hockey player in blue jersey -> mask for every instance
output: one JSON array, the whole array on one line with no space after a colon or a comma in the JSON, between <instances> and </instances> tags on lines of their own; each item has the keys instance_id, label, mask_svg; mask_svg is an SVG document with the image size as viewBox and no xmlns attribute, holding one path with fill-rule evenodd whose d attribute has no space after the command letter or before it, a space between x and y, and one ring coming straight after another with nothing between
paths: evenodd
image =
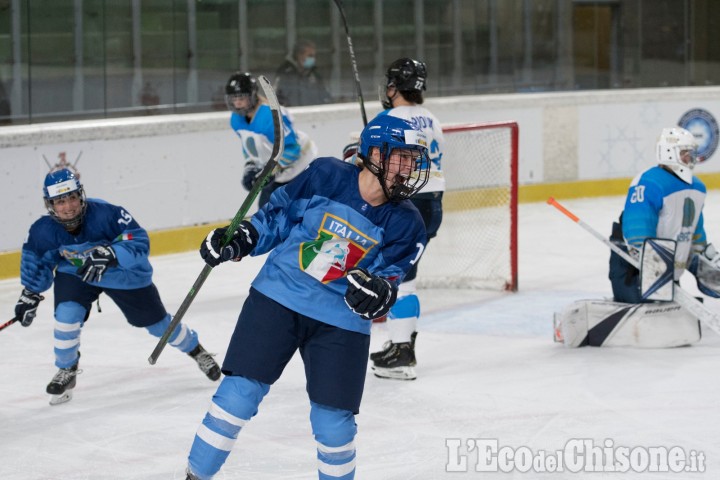
<instances>
[{"instance_id":1,"label":"hockey player in blue jersey","mask_svg":"<svg viewBox=\"0 0 720 480\"><path fill-rule=\"evenodd\" d=\"M384 110L378 115L387 115L405 119L424 132L428 139L429 146L430 174L428 182L411 200L421 213L426 229L428 242L435 237L441 224L443 215L442 200L445 184L442 166L444 147L444 139L441 124L431 112L422 106L427 74L425 63L409 58L400 58L390 64L386 73L386 81L381 100ZM382 350L371 354L373 372L377 377L404 380L414 380L416 376L415 342L417 335L417 325L420 314L420 303L416 291L416 276L419 263L415 263L399 288L397 301L387 316L388 334L389 338Z\"/></svg>"},{"instance_id":2,"label":"hockey player in blue jersey","mask_svg":"<svg viewBox=\"0 0 720 480\"><path fill-rule=\"evenodd\" d=\"M250 190L271 153L274 140L274 126L270 107L266 103L266 99L258 94L257 79L251 74L238 72L231 75L225 87L225 98L228 109L232 112L230 120L231 127L241 140L244 165L242 184L246 190ZM295 129L288 111L282 108L283 126L286 137L282 156L278 160L278 166L272 179L262 190L258 200L259 208L268 201L272 192L298 175L317 155L317 146L305 133Z\"/></svg>"},{"instance_id":3,"label":"hockey player in blue jersey","mask_svg":"<svg viewBox=\"0 0 720 480\"><path fill-rule=\"evenodd\" d=\"M409 200L428 180L427 143L423 134L401 119L384 115L371 121L361 133L359 152L365 166L361 167L333 158L319 158L291 182L273 193L269 202L248 221L243 221L227 246L219 247L226 229L213 230L201 246L201 255L210 266L251 255L269 254L244 303L222 367L225 375L195 436L189 456L187 479L212 479L224 463L244 425L256 414L260 403L298 348L305 367L312 428L317 445L318 477L322 480L355 478L355 416L359 410L366 375L372 319L385 315L395 302L398 284L422 254L426 238L421 216Z\"/></svg>"},{"instance_id":4,"label":"hockey player in blue jersey","mask_svg":"<svg viewBox=\"0 0 720 480\"><path fill-rule=\"evenodd\" d=\"M707 240L704 225L703 209L706 196L706 188L702 181L693 175L697 146L693 134L678 126L663 129L656 146L657 166L651 167L634 178L630 186L619 222L614 223L610 240L639 261L645 240L657 238L671 240L674 245L674 267L672 278L676 283L687 269L694 275L700 291L712 297L720 297L720 254ZM580 309L577 301L556 319L556 340L561 340L568 346L621 346L666 347L689 344L700 340L699 320L673 302L648 303L641 295L641 272L613 251L608 266L614 302L586 302Z\"/></svg>"},{"instance_id":5,"label":"hockey player in blue jersey","mask_svg":"<svg viewBox=\"0 0 720 480\"><path fill-rule=\"evenodd\" d=\"M15 316L25 328L33 322L40 302L44 297L40 294L54 285L54 301L55 313L54 342L55 364L59 369L47 387L47 393L52 395L51 405L70 400L78 372L80 337L83 325L90 315L91 305L103 292L115 302L131 325L145 328L154 336L161 337L171 320L162 303L156 287L152 281L152 268L149 262L149 239L147 233L125 209L97 199L86 198L83 186L75 174L66 168L47 174L44 183L44 201L49 214L34 222L22 247L21 264L21 282L24 288L15 308ZM181 323L170 338L171 344L194 359L202 371L213 381L220 377L219 366L200 344L196 333Z\"/></svg>"}]
</instances>

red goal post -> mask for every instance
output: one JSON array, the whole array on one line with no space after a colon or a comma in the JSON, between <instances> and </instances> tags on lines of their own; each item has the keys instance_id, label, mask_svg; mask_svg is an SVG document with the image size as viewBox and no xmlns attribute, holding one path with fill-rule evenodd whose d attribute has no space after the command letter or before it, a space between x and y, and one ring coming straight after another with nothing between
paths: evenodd
<instances>
[{"instance_id":1,"label":"red goal post","mask_svg":"<svg viewBox=\"0 0 720 480\"><path fill-rule=\"evenodd\" d=\"M446 190L443 197L443 220L437 235L430 241L419 265L417 280L418 288L461 288L518 290L518 245L517 234L518 162L519 128L516 122L493 123L453 125L444 128L445 146L442 159L442 167L446 181Z\"/></svg>"}]
</instances>

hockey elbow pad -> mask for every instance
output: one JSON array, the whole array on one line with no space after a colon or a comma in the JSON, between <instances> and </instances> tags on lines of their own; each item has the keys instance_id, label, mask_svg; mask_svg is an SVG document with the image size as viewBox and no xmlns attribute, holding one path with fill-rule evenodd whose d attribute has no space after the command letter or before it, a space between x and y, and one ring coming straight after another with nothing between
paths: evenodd
<instances>
[{"instance_id":1,"label":"hockey elbow pad","mask_svg":"<svg viewBox=\"0 0 720 480\"><path fill-rule=\"evenodd\" d=\"M370 274L367 270L360 268L354 268L349 271L347 275L348 285L345 295L345 302L351 310L364 318L369 320L381 317L387 314L397 299L397 287L392 283L381 277Z\"/></svg>"}]
</instances>

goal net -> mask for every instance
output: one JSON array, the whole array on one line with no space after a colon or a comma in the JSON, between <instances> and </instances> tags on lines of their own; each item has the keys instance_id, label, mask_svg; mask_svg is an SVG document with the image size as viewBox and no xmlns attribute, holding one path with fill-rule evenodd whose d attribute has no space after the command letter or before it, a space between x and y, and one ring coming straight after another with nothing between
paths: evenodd
<instances>
[{"instance_id":1,"label":"goal net","mask_svg":"<svg viewBox=\"0 0 720 480\"><path fill-rule=\"evenodd\" d=\"M418 267L417 282L418 288L460 288L517 290L517 211L518 125L514 122L460 125L444 128L445 148L442 159L442 166L446 180L446 191L443 197L443 220L437 235L429 243Z\"/></svg>"}]
</instances>

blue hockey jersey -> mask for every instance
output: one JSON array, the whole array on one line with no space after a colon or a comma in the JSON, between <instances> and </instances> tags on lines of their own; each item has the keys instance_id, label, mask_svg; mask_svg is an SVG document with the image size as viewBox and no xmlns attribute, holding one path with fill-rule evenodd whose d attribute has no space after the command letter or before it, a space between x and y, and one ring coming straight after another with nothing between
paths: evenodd
<instances>
[{"instance_id":1,"label":"blue hockey jersey","mask_svg":"<svg viewBox=\"0 0 720 480\"><path fill-rule=\"evenodd\" d=\"M274 125L271 108L264 104L259 107L252 120L248 122L246 117L233 112L230 119L231 127L241 139L243 143L243 153L246 160L255 160L261 168L268 159L274 142ZM285 140L283 154L278 160L280 167L287 167L299 159L301 152L301 147L292 123L287 114L282 115Z\"/></svg>"},{"instance_id":2,"label":"blue hockey jersey","mask_svg":"<svg viewBox=\"0 0 720 480\"><path fill-rule=\"evenodd\" d=\"M48 215L42 217L33 223L22 249L21 262L21 283L29 290L40 293L50 288L54 278L54 270L79 277L76 272L93 248L100 245L111 245L116 253L119 266L107 269L100 282L92 282L93 285L116 289L133 289L145 287L152 283L152 268L149 261L149 239L147 233L125 209L98 199L86 199L87 207L81 228L77 235L70 234L63 226Z\"/></svg>"},{"instance_id":3,"label":"blue hockey jersey","mask_svg":"<svg viewBox=\"0 0 720 480\"><path fill-rule=\"evenodd\" d=\"M372 207L361 198L358 183L359 168L334 158L327 157L317 159L294 180L273 193L269 202L252 217L251 221L259 233L258 244L252 252L253 256L271 252L260 272L253 282L253 287L284 306L309 317L344 329L366 334L370 333L371 323L350 310L343 299L347 287L346 272L356 266L365 268L372 273L399 283L422 253L426 242L426 232L419 212L409 200Z\"/></svg>"},{"instance_id":4,"label":"blue hockey jersey","mask_svg":"<svg viewBox=\"0 0 720 480\"><path fill-rule=\"evenodd\" d=\"M675 280L678 280L686 268L694 247L700 251L707 241L702 213L706 196L706 187L697 177L693 177L692 184L687 184L672 173L659 166L655 166L641 173L632 181L627 197L622 218L623 235L629 247L640 250L645 239L653 237L675 240L677 242L675 258Z\"/></svg>"}]
</instances>

